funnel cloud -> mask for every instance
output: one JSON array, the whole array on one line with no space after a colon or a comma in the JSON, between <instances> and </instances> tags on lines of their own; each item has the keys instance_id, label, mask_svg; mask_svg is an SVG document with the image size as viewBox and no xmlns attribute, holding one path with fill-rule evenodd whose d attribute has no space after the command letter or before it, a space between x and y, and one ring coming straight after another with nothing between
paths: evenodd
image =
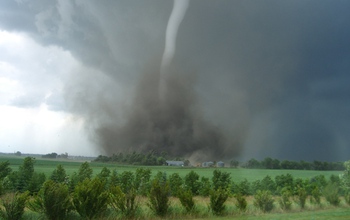
<instances>
[{"instance_id":1,"label":"funnel cloud","mask_svg":"<svg viewBox=\"0 0 350 220\"><path fill-rule=\"evenodd\" d=\"M100 124L96 130L96 134L100 144L104 149L107 154L125 151L139 151L146 152L153 150L159 152L166 152L170 155L175 156L191 156L200 155L204 159L222 158L226 155L241 151L237 148L226 146L229 144L220 128L213 126L204 118L197 104L196 95L194 89L195 78L188 73L179 73L173 72L166 77L165 85L167 89L163 95L163 99L159 99L159 81L160 73L154 69L143 74L137 87L135 96L126 112L125 118L126 120L124 126L119 126L115 123L110 123Z\"/></svg>"}]
</instances>

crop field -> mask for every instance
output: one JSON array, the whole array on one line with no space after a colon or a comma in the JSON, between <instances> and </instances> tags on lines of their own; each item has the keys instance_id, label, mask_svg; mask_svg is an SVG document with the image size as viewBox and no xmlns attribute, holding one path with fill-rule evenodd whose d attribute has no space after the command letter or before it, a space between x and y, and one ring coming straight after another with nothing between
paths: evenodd
<instances>
[{"instance_id":1,"label":"crop field","mask_svg":"<svg viewBox=\"0 0 350 220\"><path fill-rule=\"evenodd\" d=\"M318 175L324 175L328 179L332 175L338 175L342 173L342 171L326 171L304 170L279 170L257 169L231 168L226 167L220 169L231 174L232 181L239 182L246 179L250 182L263 179L264 177L268 175L273 178L276 176L289 173L296 178L311 178ZM214 170L218 168L180 167L164 166L142 166L124 165L108 163L92 162L89 164L93 170L93 174L96 175L105 167L111 170L116 170L120 173L124 171L134 171L138 168L150 168L154 176L158 171L165 172L169 175L173 173L178 173L182 178L193 169L199 176L211 178ZM43 173L48 177L57 166L59 163L63 166L69 176L70 175L78 171L79 167L84 161L79 161L67 159L49 159L37 158L34 167L36 172ZM12 170L16 171L23 162L24 157L18 157L0 156L0 162L9 161Z\"/></svg>"}]
</instances>

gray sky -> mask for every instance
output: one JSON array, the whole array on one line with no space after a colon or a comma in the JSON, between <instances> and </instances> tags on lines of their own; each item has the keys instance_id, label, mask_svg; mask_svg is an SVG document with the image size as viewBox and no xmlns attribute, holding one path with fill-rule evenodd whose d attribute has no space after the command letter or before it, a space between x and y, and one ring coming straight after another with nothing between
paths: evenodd
<instances>
[{"instance_id":1,"label":"gray sky","mask_svg":"<svg viewBox=\"0 0 350 220\"><path fill-rule=\"evenodd\" d=\"M350 13L350 2L339 0L265 0L259 1L247 0L227 1L191 0L178 32L175 55L171 65L173 70L189 76L196 101L196 114L221 132L227 141L225 149L234 148L227 157L238 158L263 158L267 156L283 159L306 160L348 160L350 153L350 61ZM106 152L98 132L102 127L123 127L128 121L128 112L137 98L137 88L147 72L159 69L165 43L165 33L173 2L161 0L143 1L85 1L8 0L0 2L0 151L5 152L17 151L39 153L53 152L86 155L95 155ZM128 146L115 146L120 149Z\"/></svg>"}]
</instances>

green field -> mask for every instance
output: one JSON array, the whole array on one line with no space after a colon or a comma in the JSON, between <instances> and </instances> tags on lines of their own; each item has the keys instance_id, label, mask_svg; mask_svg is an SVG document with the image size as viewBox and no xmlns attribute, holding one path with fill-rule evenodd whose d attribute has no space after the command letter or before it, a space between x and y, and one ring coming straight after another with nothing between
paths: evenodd
<instances>
[{"instance_id":1,"label":"green field","mask_svg":"<svg viewBox=\"0 0 350 220\"><path fill-rule=\"evenodd\" d=\"M274 178L275 176L289 173L295 178L311 178L318 175L324 175L328 179L332 175L338 175L342 173L342 171L325 171L303 170L278 170L256 169L230 168L219 168L222 170L231 174L232 181L239 182L246 179L250 182L263 179L264 177L268 175ZM193 169L200 176L211 178L213 172L216 168L179 167L159 166L139 166L125 165L106 163L91 162L90 164L92 169L93 169L94 175L99 173L104 166L111 170L117 170L119 173L125 171L134 171L138 168L149 168L152 170L152 174L155 175L158 171L165 172L169 175L173 173L178 173L182 178ZM69 176L70 175L78 171L79 167L84 161L67 160L49 159L37 158L34 167L36 172L43 173L48 177L59 163L63 166ZM23 162L24 157L18 157L0 156L0 162L9 161L12 170L16 171Z\"/></svg>"}]
</instances>

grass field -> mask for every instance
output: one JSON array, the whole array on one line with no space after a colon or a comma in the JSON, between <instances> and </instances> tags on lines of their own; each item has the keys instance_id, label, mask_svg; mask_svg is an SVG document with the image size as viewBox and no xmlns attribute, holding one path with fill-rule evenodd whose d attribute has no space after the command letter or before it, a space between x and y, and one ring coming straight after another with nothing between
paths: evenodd
<instances>
[{"instance_id":1,"label":"grass field","mask_svg":"<svg viewBox=\"0 0 350 220\"><path fill-rule=\"evenodd\" d=\"M302 170L278 170L256 169L230 168L219 168L222 170L231 174L231 179L235 182L239 182L246 179L250 182L263 179L264 177L268 175L274 178L275 176L289 173L295 178L310 178L322 174L328 179L331 175L338 175L342 173L342 171L324 171ZM104 166L111 170L116 169L120 173L124 171L134 171L138 168L149 168L152 170L152 174L155 175L158 171L165 172L169 175L173 173L178 173L182 178L193 169L200 176L211 178L213 171L217 168L196 168L160 166L140 166L124 165L92 162L90 163L92 170L93 168L94 175L99 173ZM34 167L36 172L44 173L48 178L59 163L62 165L66 171L67 174L70 175L78 171L79 167L84 161L50 159L37 158ZM12 170L16 171L23 162L24 157L18 157L0 156L0 162L9 161Z\"/></svg>"}]
</instances>

